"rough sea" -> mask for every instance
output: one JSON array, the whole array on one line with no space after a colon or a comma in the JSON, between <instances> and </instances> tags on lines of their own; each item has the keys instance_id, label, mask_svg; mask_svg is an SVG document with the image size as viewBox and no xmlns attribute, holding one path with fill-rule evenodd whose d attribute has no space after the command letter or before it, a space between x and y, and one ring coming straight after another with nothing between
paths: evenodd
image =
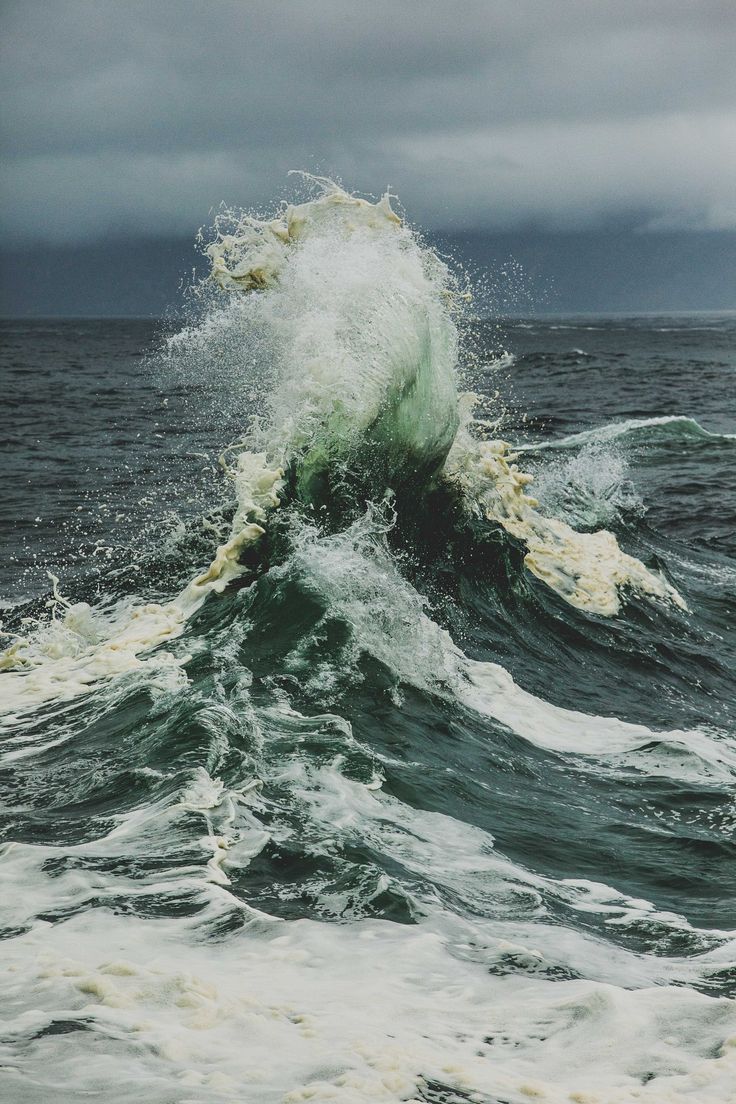
<instances>
[{"instance_id":1,"label":"rough sea","mask_svg":"<svg viewBox=\"0 0 736 1104\"><path fill-rule=\"evenodd\" d=\"M186 323L105 319L3 321L0 525L0 699L1 923L0 1098L9 1101L285 1104L306 1101L460 1104L720 1102L736 1100L736 694L736 315L491 318L475 310L461 279L383 208L329 191L277 225L242 219L210 253L220 286L192 299Z\"/></svg>"}]
</instances>

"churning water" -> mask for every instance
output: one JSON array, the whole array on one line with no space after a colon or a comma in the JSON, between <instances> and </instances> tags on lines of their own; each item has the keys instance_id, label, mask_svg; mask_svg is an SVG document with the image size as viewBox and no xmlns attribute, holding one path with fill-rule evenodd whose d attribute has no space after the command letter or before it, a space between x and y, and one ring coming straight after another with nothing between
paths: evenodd
<instances>
[{"instance_id":1,"label":"churning water","mask_svg":"<svg viewBox=\"0 0 736 1104\"><path fill-rule=\"evenodd\" d=\"M463 282L394 215L387 199L369 205L325 183L316 197L265 222L237 215L222 221L210 252L214 278L194 297L190 324L165 338L140 321L4 323L3 379L7 407L2 506L4 652L0 653L3 991L0 1073L12 1101L283 1102L521 1102L728 1101L736 1083L736 913L733 677L736 636L734 317L497 321L474 318Z\"/></svg>"}]
</instances>

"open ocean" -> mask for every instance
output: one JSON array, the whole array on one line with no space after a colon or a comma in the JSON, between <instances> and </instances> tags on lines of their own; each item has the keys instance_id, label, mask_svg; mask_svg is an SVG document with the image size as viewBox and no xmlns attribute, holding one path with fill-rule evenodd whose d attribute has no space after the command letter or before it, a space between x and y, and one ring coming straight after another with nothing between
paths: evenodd
<instances>
[{"instance_id":1,"label":"open ocean","mask_svg":"<svg viewBox=\"0 0 736 1104\"><path fill-rule=\"evenodd\" d=\"M127 319L6 321L1 324L3 426L0 508L0 753L1 1097L9 1101L285 1104L306 1101L461 1104L729 1102L736 1088L736 693L736 315L479 318L444 265L381 208L327 196L305 205L287 233L244 222L213 260L225 290L193 297L187 325ZM474 414L455 390L478 394Z\"/></svg>"}]
</instances>

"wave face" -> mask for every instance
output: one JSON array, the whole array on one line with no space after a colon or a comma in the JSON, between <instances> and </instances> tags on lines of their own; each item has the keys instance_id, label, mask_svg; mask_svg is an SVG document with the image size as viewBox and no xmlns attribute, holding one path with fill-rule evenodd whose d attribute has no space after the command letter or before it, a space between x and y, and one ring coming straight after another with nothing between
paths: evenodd
<instances>
[{"instance_id":1,"label":"wave face","mask_svg":"<svg viewBox=\"0 0 736 1104\"><path fill-rule=\"evenodd\" d=\"M22 418L68 441L94 379L104 402L89 405L78 469L101 504L92 524L75 493L44 531L47 486L8 502L12 517L39 517L12 557L54 568L50 593L40 593L38 568L9 582L0 670L2 828L0 922L4 944L3 1063L13 1099L76 1101L86 1095L123 1101L344 1102L726 1101L736 1076L736 955L732 903L734 844L733 587L736 565L728 475L732 427L710 414L723 409L732 376L732 322L482 321L469 313L463 281L395 215L387 197L373 204L316 180L314 197L263 221L238 212L222 216L208 250L213 276L198 292L197 316L142 362L140 329L73 323L77 330L10 327L9 388L21 422L11 464L27 472ZM15 373L23 355L34 380L68 343L83 367L68 372L68 413ZM110 425L130 394L131 422L117 422L123 462L113 466ZM697 356L709 366L706 396L688 366ZM177 475L150 456L180 447ZM660 384L691 416L665 415ZM219 484L208 473L213 439L221 459ZM163 505L178 511L164 538L160 531ZM112 356L122 365L119 384L109 382Z\"/></svg>"},{"instance_id":2,"label":"wave face","mask_svg":"<svg viewBox=\"0 0 736 1104\"><path fill-rule=\"evenodd\" d=\"M686 416L666 415L667 416L633 419L587 430L555 441L540 443L537 447L567 448L595 444L604 444L626 438L653 444L663 440L665 443L691 440L696 441L716 440L721 442L736 441L736 435L712 433L705 429L694 419Z\"/></svg>"},{"instance_id":3,"label":"wave face","mask_svg":"<svg viewBox=\"0 0 736 1104\"><path fill-rule=\"evenodd\" d=\"M208 247L216 283L237 295L232 307L240 327L246 310L248 327L260 334L273 373L261 443L269 455L296 468L297 495L311 501L357 468L372 494L418 475L422 483L443 464L458 427L456 381L457 333L452 317L453 282L446 266L431 251L423 250L392 210L387 196L378 205L360 200L325 182L320 198L286 210L283 217L266 223L246 216L221 220L217 240ZM260 292L244 300L236 294L244 289Z\"/></svg>"}]
</instances>

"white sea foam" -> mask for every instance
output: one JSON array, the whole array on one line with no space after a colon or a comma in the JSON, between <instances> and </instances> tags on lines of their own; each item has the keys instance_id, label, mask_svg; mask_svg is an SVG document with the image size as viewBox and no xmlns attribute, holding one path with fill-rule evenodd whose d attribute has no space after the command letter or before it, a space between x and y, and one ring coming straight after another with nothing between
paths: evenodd
<instances>
[{"instance_id":1,"label":"white sea foam","mask_svg":"<svg viewBox=\"0 0 736 1104\"><path fill-rule=\"evenodd\" d=\"M311 767L298 751L289 759L263 765L263 778L229 786L200 770L169 796L120 816L111 832L97 840L70 846L14 845L0 853L0 879L17 891L0 895L0 921L27 930L5 941L2 1046L8 1090L16 1100L72 1100L94 1091L120 1101L223 1101L271 1104L304 1100L395 1103L425 1099L428 1085L442 1085L481 1101L586 1101L719 1102L725 1099L736 1059L736 1011L732 1002L702 995L682 986L733 960L726 933L702 933L712 948L695 960L636 954L548 919L551 902L619 924L640 916L686 932L686 922L598 883L540 878L497 854L489 834L442 814L414 810L381 791L380 784L346 778L339 762ZM232 893L229 880L282 831L277 821L264 828L259 814L286 785L299 811L305 844L312 838L326 854L359 841L413 877L464 901L462 914L439 903L436 892L416 888L419 923L410 926L369 919L344 925L274 918L254 910ZM117 904L148 899L187 899L199 912L154 920L123 914ZM138 873L130 859L158 858L151 874ZM54 924L37 916L81 909ZM184 865L178 857L185 840L189 857ZM562 967L570 980L551 980Z\"/></svg>"},{"instance_id":2,"label":"white sea foam","mask_svg":"<svg viewBox=\"0 0 736 1104\"><path fill-rule=\"evenodd\" d=\"M589 442L573 454L534 468L534 492L539 501L541 512L557 517L573 526L588 529L612 524L624 518L643 514L645 508L641 498L629 477L629 470L626 453L614 443Z\"/></svg>"},{"instance_id":3,"label":"white sea foam","mask_svg":"<svg viewBox=\"0 0 736 1104\"><path fill-rule=\"evenodd\" d=\"M503 667L494 663L471 660L427 614L423 598L402 576L382 537L381 524L370 514L340 535L322 539L307 536L289 563L276 572L297 574L305 587L315 590L327 604L329 616L339 616L351 627L352 635L341 656L341 663L349 663L363 650L385 664L400 680L428 691L450 696L476 711L489 715L538 747L583 757L592 765L596 759L686 780L736 781L736 749L731 741L698 730L655 732L642 725L590 715L552 705L521 689ZM300 646L308 657L311 642L309 637ZM296 670L301 657L291 657ZM661 756L651 748L661 747Z\"/></svg>"},{"instance_id":4,"label":"white sea foam","mask_svg":"<svg viewBox=\"0 0 736 1104\"><path fill-rule=\"evenodd\" d=\"M281 733L298 721L305 735L326 718L305 718L277 699L260 717L257 760L228 786L204 769L172 777L163 795L115 818L113 827L97 839L57 845L13 843L0 852L0 922L21 932L6 942L3 1023L5 1073L14 1099L71 1101L88 1091L130 1100L272 1104L305 1100L396 1103L426 1100L429 1085L441 1085L480 1101L583 1101L721 1102L735 1073L736 1013L733 1003L688 989L733 964L735 946L728 932L694 930L684 918L591 880L541 877L498 853L490 833L444 814L414 808L383 792L380 769L365 782L345 774L343 754L321 762L304 756L298 741L287 755ZM401 576L380 535L386 525L370 515L346 533L327 538L305 532L292 559L275 572L299 578L352 633L339 662L350 665L367 651L404 681L492 716L544 747L611 759L655 735L646 729L551 707L519 689L499 666L469 661L425 612L423 599ZM273 841L290 838L289 807L298 811L300 844L308 854L337 855L356 846L373 851L394 874L378 877L374 891L405 895L417 921L413 926L366 919L343 925L268 917L240 899L230 882ZM611 925L645 925L697 939L703 949L696 959L635 953L559 919L559 909ZM189 918L145 919L121 912L121 902L143 907L148 902L187 901ZM223 715L212 729L212 762L226 759ZM348 752L356 746L348 723L335 716L331 725ZM319 898L338 913L348 905L325 888ZM299 675L310 663L307 654L292 656L286 666ZM246 681L238 696L238 712L248 709Z\"/></svg>"},{"instance_id":5,"label":"white sea foam","mask_svg":"<svg viewBox=\"0 0 736 1104\"><path fill-rule=\"evenodd\" d=\"M458 1090L481 1102L580 1101L613 1104L633 1101L723 1103L731 1089L735 1057L733 1004L664 985L629 990L591 981L552 982L532 976L494 976L482 965L447 953L441 934L430 925L411 927L367 921L350 927L270 920L234 904L248 926L239 934L212 946L199 939L196 925L185 921L143 921L93 911L50 929L43 925L11 945L3 1038L24 1056L5 1069L13 1099L77 1100L82 1092L113 1093L116 1100L237 1101L241 1104L291 1104L307 1100L359 1103L424 1100L428 1083ZM233 908L225 890L211 891L210 921ZM508 943L497 950L500 957L535 960L537 952ZM79 1034L43 1034L57 1022L81 1025ZM17 973L20 966L35 958L33 971ZM30 1002L36 1010L13 1015Z\"/></svg>"}]
</instances>

